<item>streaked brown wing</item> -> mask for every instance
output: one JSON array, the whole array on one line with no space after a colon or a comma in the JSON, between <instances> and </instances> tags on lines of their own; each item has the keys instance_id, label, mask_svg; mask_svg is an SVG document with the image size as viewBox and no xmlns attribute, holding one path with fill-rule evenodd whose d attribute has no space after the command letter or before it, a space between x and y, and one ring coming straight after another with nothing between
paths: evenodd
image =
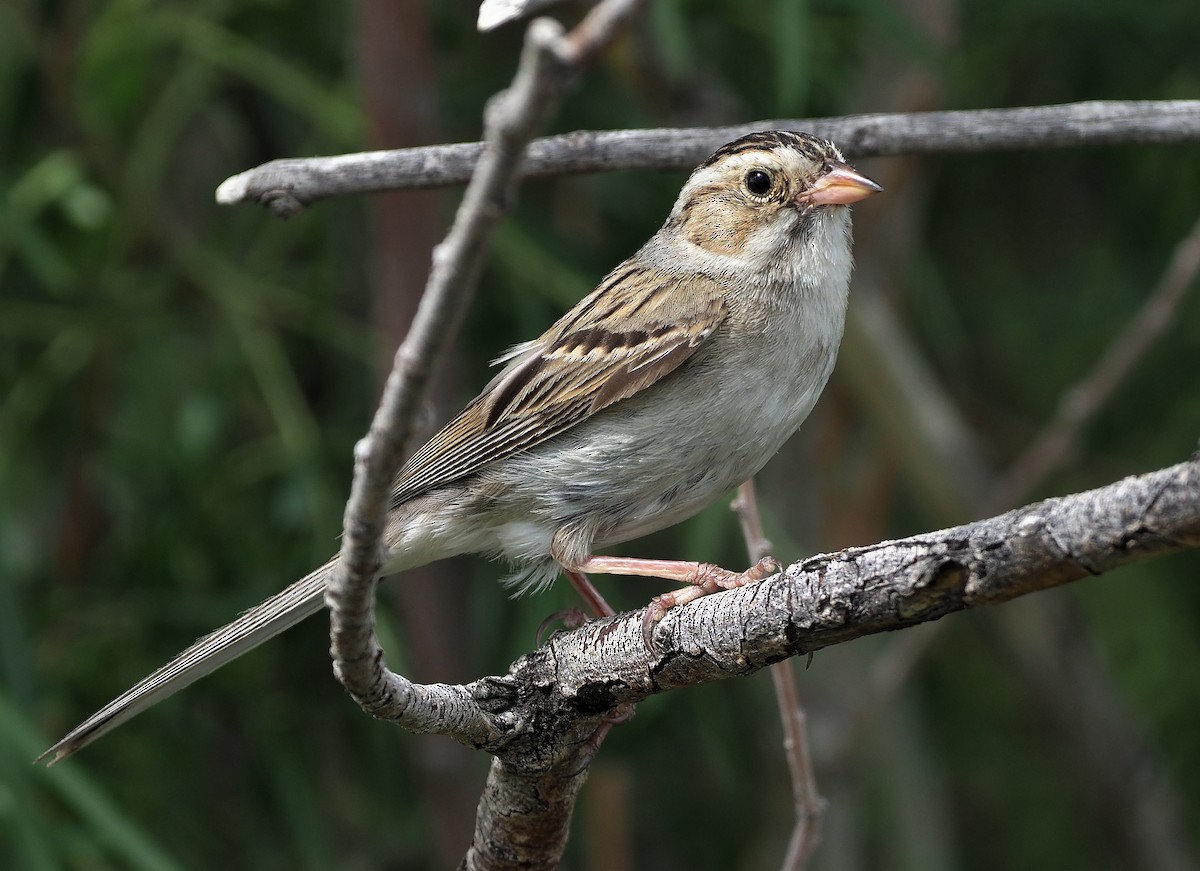
<instances>
[{"instance_id":1,"label":"streaked brown wing","mask_svg":"<svg viewBox=\"0 0 1200 871\"><path fill-rule=\"evenodd\" d=\"M457 417L435 435L401 469L393 494L393 505L474 472L486 464L528 449L569 429L604 408L650 386L682 364L713 334L727 314L720 283L703 276L669 274L651 267L623 265L534 342L523 345L514 358Z\"/></svg>"}]
</instances>

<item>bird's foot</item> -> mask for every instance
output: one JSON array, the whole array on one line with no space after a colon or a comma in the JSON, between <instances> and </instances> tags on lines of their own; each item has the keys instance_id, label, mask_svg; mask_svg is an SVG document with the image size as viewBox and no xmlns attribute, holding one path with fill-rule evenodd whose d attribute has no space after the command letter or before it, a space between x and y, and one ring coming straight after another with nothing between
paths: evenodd
<instances>
[{"instance_id":1,"label":"bird's foot","mask_svg":"<svg viewBox=\"0 0 1200 871\"><path fill-rule=\"evenodd\" d=\"M551 625L557 622L561 622L566 630L572 630L580 628L588 622L588 615L578 608L566 608L551 613L540 623L535 636L535 643L540 646L547 631Z\"/></svg>"},{"instance_id":2,"label":"bird's foot","mask_svg":"<svg viewBox=\"0 0 1200 871\"><path fill-rule=\"evenodd\" d=\"M648 651L654 651L653 636L654 629L670 609L710 594L724 590L734 589L772 576L782 570L781 564L774 557L764 557L744 572L734 572L712 564L695 564L695 572L681 580L689 586L658 595L650 603L643 616L642 627L643 640Z\"/></svg>"},{"instance_id":3,"label":"bird's foot","mask_svg":"<svg viewBox=\"0 0 1200 871\"><path fill-rule=\"evenodd\" d=\"M734 572L712 564L692 562L592 555L581 563L569 568L566 573L576 583L575 578L585 572L639 576L676 581L687 586L681 589L659 595L651 602L643 618L643 637L648 651L653 651L652 635L654 628L671 608L715 592L732 589L765 579L781 571L782 565L774 557L764 557L744 572Z\"/></svg>"}]
</instances>

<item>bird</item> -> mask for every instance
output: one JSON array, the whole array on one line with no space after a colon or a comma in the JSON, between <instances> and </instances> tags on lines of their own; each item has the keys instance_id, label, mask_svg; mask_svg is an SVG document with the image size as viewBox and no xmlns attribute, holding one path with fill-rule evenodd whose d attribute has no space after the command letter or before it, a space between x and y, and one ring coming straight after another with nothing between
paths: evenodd
<instances>
[{"instance_id":1,"label":"bird","mask_svg":"<svg viewBox=\"0 0 1200 871\"><path fill-rule=\"evenodd\" d=\"M385 532L381 578L461 553L505 558L514 570L504 581L519 594L544 590L561 572L586 592L588 573L650 576L688 585L652 601L648 627L669 608L702 594L760 579L778 568L770 559L742 573L688 561L635 559L596 554L690 517L758 472L808 416L833 369L844 326L852 267L850 205L883 189L851 166L832 141L799 131L759 131L722 145L691 172L661 229L539 337L514 347L495 362L503 367L464 409L409 458L396 475ZM58 762L155 704L322 609L326 584L338 562L335 558L207 636L88 718L38 757Z\"/></svg>"}]
</instances>

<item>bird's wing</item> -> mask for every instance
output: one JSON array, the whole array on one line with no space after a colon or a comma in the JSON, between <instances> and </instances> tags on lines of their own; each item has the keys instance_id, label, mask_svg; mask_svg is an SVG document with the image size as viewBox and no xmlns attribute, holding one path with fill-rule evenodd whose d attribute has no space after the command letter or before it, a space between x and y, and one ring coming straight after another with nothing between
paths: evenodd
<instances>
[{"instance_id":1,"label":"bird's wing","mask_svg":"<svg viewBox=\"0 0 1200 871\"><path fill-rule=\"evenodd\" d=\"M481 394L413 456L400 471L393 493L393 505L479 470L484 465L528 449L575 426L601 410L648 387L676 369L713 335L727 315L724 286L710 277L694 274L673 274L645 265L625 265L619 268L537 340L517 347L509 356L510 362L484 389Z\"/></svg>"}]
</instances>

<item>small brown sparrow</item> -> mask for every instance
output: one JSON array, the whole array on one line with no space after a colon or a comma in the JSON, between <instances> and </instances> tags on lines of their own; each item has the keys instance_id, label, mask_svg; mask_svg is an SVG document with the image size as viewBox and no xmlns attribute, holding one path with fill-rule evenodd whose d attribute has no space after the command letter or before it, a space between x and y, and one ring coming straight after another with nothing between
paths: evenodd
<instances>
[{"instance_id":1,"label":"small brown sparrow","mask_svg":"<svg viewBox=\"0 0 1200 871\"><path fill-rule=\"evenodd\" d=\"M585 572L657 577L696 585L654 600L652 615L704 592L743 584L771 573L773 560L740 573L695 563L599 556L594 552L679 523L755 474L805 420L831 373L841 339L852 263L849 205L882 189L847 165L833 143L798 132L759 132L722 146L690 175L663 228L539 338L511 349L499 362L507 364L465 409L410 458L397 475L386 538L385 576L465 552L504 557L517 568L507 580L518 592L543 589L563 570L579 584ZM319 610L336 558L194 645L84 722L43 754L63 758L130 718Z\"/></svg>"}]
</instances>

